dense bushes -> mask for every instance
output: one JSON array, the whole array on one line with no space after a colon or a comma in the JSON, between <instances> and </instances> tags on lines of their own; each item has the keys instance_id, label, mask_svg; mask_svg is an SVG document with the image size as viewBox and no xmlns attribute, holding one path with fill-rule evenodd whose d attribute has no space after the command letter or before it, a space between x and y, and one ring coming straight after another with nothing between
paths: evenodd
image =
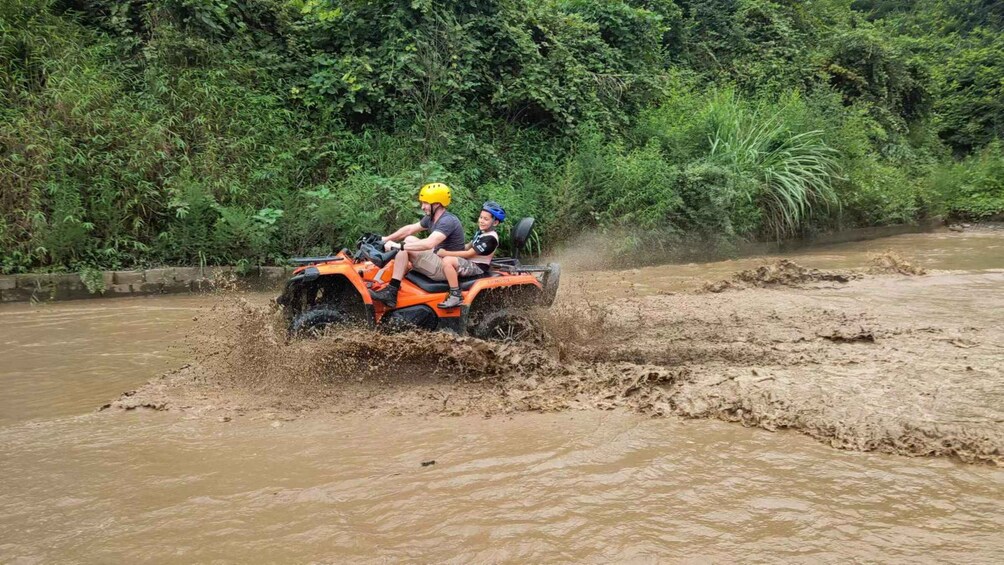
<instances>
[{"instance_id":1,"label":"dense bushes","mask_svg":"<svg viewBox=\"0 0 1004 565\"><path fill-rule=\"evenodd\" d=\"M965 219L978 220L1001 215L1004 210L1004 149L999 141L995 141L978 153L960 162L940 165L929 178L930 192L945 198L944 206L952 216Z\"/></svg>"},{"instance_id":2,"label":"dense bushes","mask_svg":"<svg viewBox=\"0 0 1004 565\"><path fill-rule=\"evenodd\" d=\"M0 5L0 262L3 271L131 266L153 263L277 263L292 254L328 252L368 230L386 230L417 217L416 187L432 179L455 186L458 214L472 220L481 199L502 201L514 216L537 216L542 241L550 245L586 230L612 229L625 236L624 245L668 243L687 233L720 239L793 237L812 229L905 222L936 213L985 218L1003 210L1001 137L1003 120L1001 20L993 3L965 0L919 2L820 0L809 10L801 3L764 0L506 0L499 2L399 0L17 0Z\"/></svg>"}]
</instances>

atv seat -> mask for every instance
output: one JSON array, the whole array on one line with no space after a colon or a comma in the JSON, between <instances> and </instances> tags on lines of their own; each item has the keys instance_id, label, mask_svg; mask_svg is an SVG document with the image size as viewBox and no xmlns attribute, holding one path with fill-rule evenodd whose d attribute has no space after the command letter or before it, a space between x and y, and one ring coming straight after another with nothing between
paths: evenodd
<instances>
[{"instance_id":1,"label":"atv seat","mask_svg":"<svg viewBox=\"0 0 1004 565\"><path fill-rule=\"evenodd\" d=\"M405 278L428 293L444 293L449 291L449 286L447 282L434 280L423 274L412 270L405 275ZM459 282L461 290L469 290L477 280L490 277L499 276L498 273L489 272L484 274L472 277L463 277L459 279Z\"/></svg>"}]
</instances>

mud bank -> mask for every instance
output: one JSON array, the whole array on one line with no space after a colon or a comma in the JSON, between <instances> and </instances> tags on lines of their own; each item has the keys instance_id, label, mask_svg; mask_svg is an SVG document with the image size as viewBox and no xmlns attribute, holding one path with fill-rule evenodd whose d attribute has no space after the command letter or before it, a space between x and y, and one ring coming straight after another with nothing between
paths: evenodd
<instances>
[{"instance_id":1,"label":"mud bank","mask_svg":"<svg viewBox=\"0 0 1004 565\"><path fill-rule=\"evenodd\" d=\"M270 305L229 297L199 318L200 329L192 333L193 363L125 394L105 408L175 410L227 421L249 419L291 420L306 412L497 416L519 412L623 408L654 416L719 419L770 430L793 429L838 448L916 456L946 456L969 462L1004 464L1004 326L991 313L1004 311L1004 295L984 291L1004 285L1004 273L941 273L919 277L813 272L789 263L780 272L807 275L799 283L787 276L788 285L754 285L739 292L712 294L704 292L592 301L586 291L570 292L552 311L540 314L547 338L543 344L500 344L436 333L383 335L361 330L345 331L308 341L287 341L282 320ZM893 261L883 272L901 272L902 262ZM751 280L741 272L733 280Z\"/></svg>"}]
</instances>

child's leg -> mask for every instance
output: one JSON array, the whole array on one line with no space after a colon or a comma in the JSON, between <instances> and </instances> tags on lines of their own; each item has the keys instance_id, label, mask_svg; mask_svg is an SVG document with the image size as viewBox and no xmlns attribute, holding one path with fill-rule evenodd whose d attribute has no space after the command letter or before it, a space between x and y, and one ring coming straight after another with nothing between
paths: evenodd
<instances>
[{"instance_id":1,"label":"child's leg","mask_svg":"<svg viewBox=\"0 0 1004 565\"><path fill-rule=\"evenodd\" d=\"M449 285L450 289L454 289L459 288L459 279L457 269L458 262L456 257L452 256L443 257L443 272Z\"/></svg>"},{"instance_id":2,"label":"child's leg","mask_svg":"<svg viewBox=\"0 0 1004 565\"><path fill-rule=\"evenodd\" d=\"M463 303L462 293L459 288L459 280L457 268L458 264L458 258L453 256L444 257L442 263L444 275L451 290L445 300L437 306L443 309L455 308Z\"/></svg>"}]
</instances>

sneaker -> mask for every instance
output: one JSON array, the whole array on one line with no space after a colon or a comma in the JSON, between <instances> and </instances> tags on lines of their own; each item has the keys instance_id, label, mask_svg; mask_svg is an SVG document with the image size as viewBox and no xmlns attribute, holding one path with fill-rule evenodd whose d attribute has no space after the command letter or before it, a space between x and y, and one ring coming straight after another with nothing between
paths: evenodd
<instances>
[{"instance_id":1,"label":"sneaker","mask_svg":"<svg viewBox=\"0 0 1004 565\"><path fill-rule=\"evenodd\" d=\"M437 304L438 308L443 309L449 309L454 308L459 306L463 303L463 299L462 294L458 291L453 291L451 290L447 298L444 302Z\"/></svg>"},{"instance_id":2,"label":"sneaker","mask_svg":"<svg viewBox=\"0 0 1004 565\"><path fill-rule=\"evenodd\" d=\"M384 303L388 308L396 308L399 288L389 285L379 291L369 290L369 294L374 300L378 300Z\"/></svg>"}]
</instances>

